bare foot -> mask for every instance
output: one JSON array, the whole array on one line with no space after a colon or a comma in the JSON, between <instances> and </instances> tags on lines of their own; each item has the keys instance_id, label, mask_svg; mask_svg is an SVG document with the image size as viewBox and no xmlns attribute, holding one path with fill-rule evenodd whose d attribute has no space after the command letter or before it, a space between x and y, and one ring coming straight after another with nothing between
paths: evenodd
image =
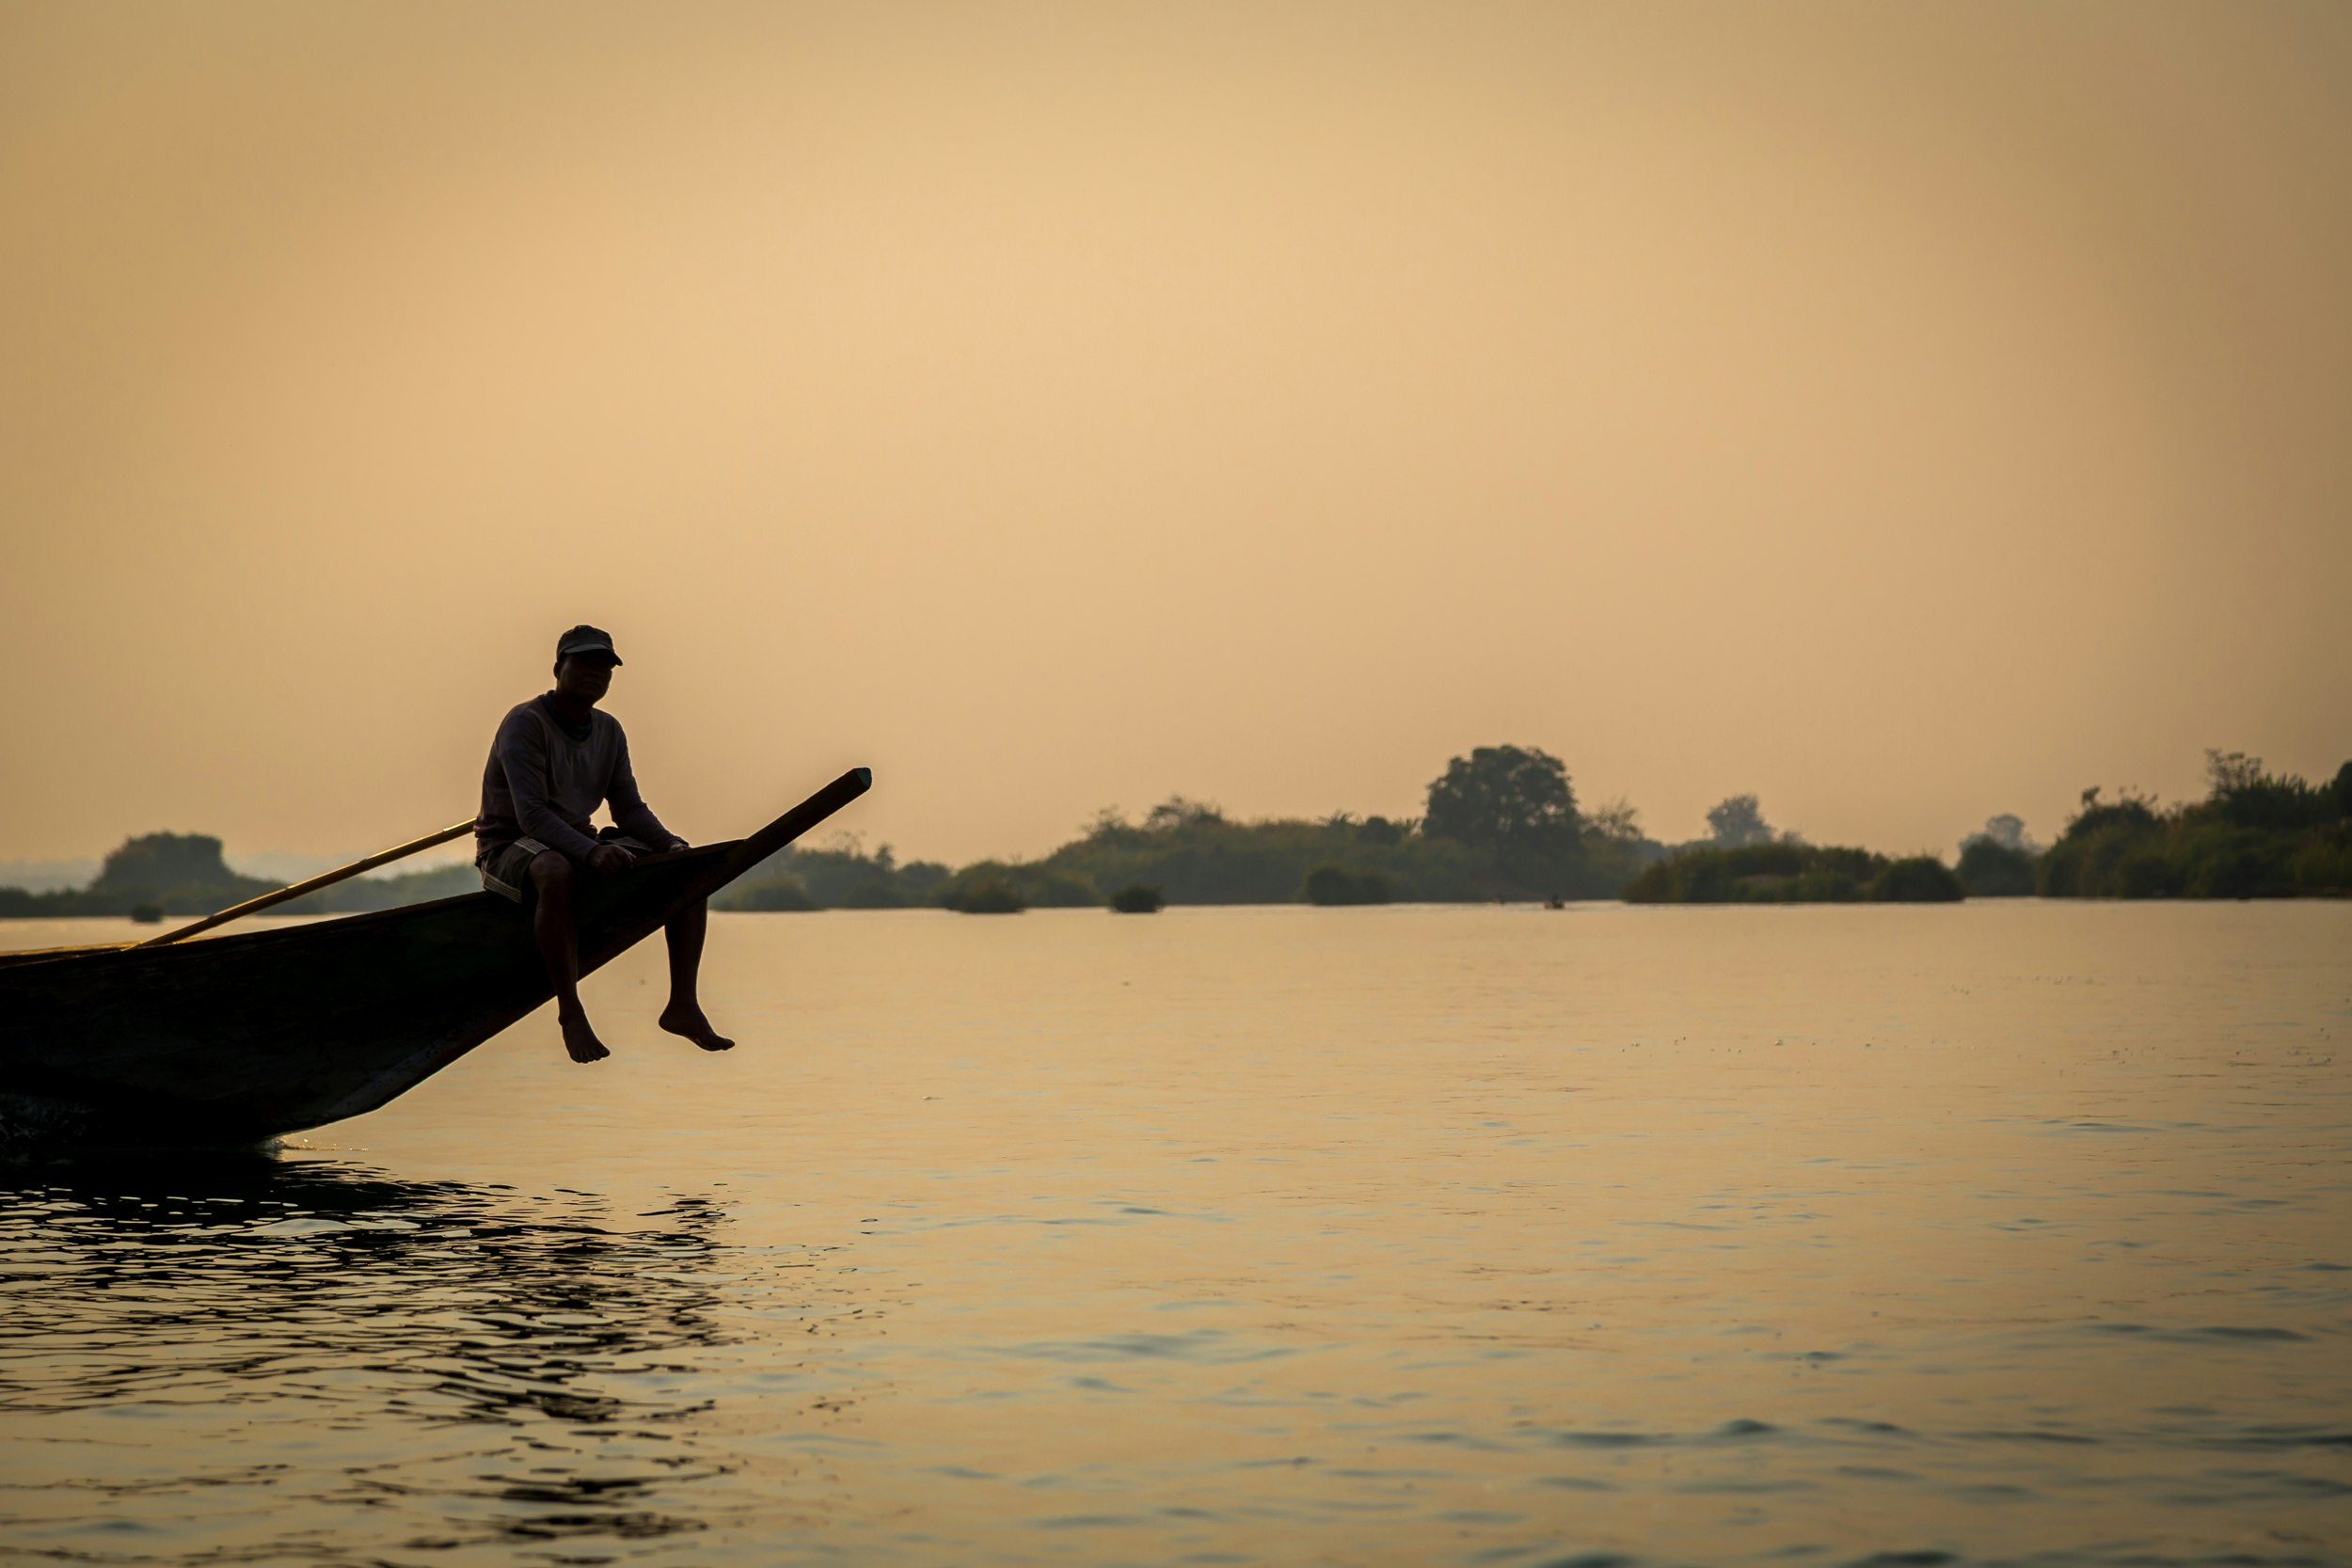
<instances>
[{"instance_id":1,"label":"bare foot","mask_svg":"<svg viewBox=\"0 0 2352 1568\"><path fill-rule=\"evenodd\" d=\"M735 1043L732 1039L720 1036L698 1006L672 1003L658 1019L659 1026L665 1031L686 1037L706 1051L718 1052L732 1049Z\"/></svg>"},{"instance_id":2,"label":"bare foot","mask_svg":"<svg viewBox=\"0 0 2352 1568\"><path fill-rule=\"evenodd\" d=\"M565 1048L572 1060L578 1063L591 1063L607 1057L612 1053L596 1036L584 1014L573 1019L558 1018Z\"/></svg>"}]
</instances>

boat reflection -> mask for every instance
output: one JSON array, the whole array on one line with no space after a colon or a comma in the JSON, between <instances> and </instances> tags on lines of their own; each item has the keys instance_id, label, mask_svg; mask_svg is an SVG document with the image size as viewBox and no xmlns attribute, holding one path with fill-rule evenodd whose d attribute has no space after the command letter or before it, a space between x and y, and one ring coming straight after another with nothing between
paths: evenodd
<instances>
[{"instance_id":1,"label":"boat reflection","mask_svg":"<svg viewBox=\"0 0 2352 1568\"><path fill-rule=\"evenodd\" d=\"M179 1453L186 1487L256 1487L255 1513L263 1516L302 1500L274 1530L289 1543L361 1506L419 1549L638 1541L706 1528L694 1484L729 1467L696 1443L693 1418L711 1404L711 1358L730 1343L716 1316L726 1212L708 1198L675 1196L652 1213L610 1214L593 1196L395 1179L337 1161L251 1158L54 1166L0 1173L0 1273L9 1281L10 1321L0 1339L0 1399L16 1458L96 1465L85 1506L103 1513L110 1452L131 1468ZM123 1414L143 1416L136 1451L120 1447ZM35 1522L6 1502L0 1523Z\"/></svg>"}]
</instances>

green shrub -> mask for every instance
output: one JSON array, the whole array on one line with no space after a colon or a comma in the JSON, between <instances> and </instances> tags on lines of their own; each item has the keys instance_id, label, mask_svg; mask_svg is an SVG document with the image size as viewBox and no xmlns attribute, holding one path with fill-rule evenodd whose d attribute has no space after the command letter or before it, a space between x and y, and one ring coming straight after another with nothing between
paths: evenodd
<instances>
[{"instance_id":1,"label":"green shrub","mask_svg":"<svg viewBox=\"0 0 2352 1568\"><path fill-rule=\"evenodd\" d=\"M1771 888L1772 897L1768 900L1763 895L1765 889L1759 885L1755 901L1803 903L1850 902L1861 899L1865 895L1865 885L1851 876L1835 869L1814 868L1779 881L1778 885Z\"/></svg>"},{"instance_id":2,"label":"green shrub","mask_svg":"<svg viewBox=\"0 0 2352 1568\"><path fill-rule=\"evenodd\" d=\"M1375 872L1360 872L1337 864L1324 864L1308 872L1302 886L1302 895L1307 902L1320 906L1353 906L1383 904L1391 901L1391 890L1386 879Z\"/></svg>"},{"instance_id":3,"label":"green shrub","mask_svg":"<svg viewBox=\"0 0 2352 1568\"><path fill-rule=\"evenodd\" d=\"M1963 885L1957 875L1935 856L1924 855L1898 859L1882 868L1869 884L1867 897L1875 902L1957 902L1964 896Z\"/></svg>"},{"instance_id":4,"label":"green shrub","mask_svg":"<svg viewBox=\"0 0 2352 1568\"><path fill-rule=\"evenodd\" d=\"M1104 900L1092 882L1045 863L1009 863L985 860L960 870L941 883L934 895L934 901L950 909L964 909L971 895L982 886L996 885L1019 900L1023 907L1087 908L1100 906Z\"/></svg>"},{"instance_id":5,"label":"green shrub","mask_svg":"<svg viewBox=\"0 0 2352 1568\"><path fill-rule=\"evenodd\" d=\"M1022 873L1009 878L1010 884L1029 904L1040 907L1074 908L1093 908L1104 902L1096 886L1085 878L1053 868L1039 866L1015 868Z\"/></svg>"},{"instance_id":6,"label":"green shrub","mask_svg":"<svg viewBox=\"0 0 2352 1568\"><path fill-rule=\"evenodd\" d=\"M1355 823L1346 819L1235 822L1190 802L1171 802L1137 825L1105 813L1084 837L1057 850L1038 864L1082 879L1095 888L1113 889L1136 884L1160 887L1168 902L1182 904L1279 904L1298 899L1306 874L1321 864L1342 864L1385 877L1395 898L1426 901L1488 901L1507 895L1529 895L1496 869L1491 852L1452 840L1423 836L1408 822Z\"/></svg>"},{"instance_id":7,"label":"green shrub","mask_svg":"<svg viewBox=\"0 0 2352 1568\"><path fill-rule=\"evenodd\" d=\"M778 875L753 881L738 882L719 895L713 901L714 906L723 910L747 911L806 911L820 909L797 877Z\"/></svg>"},{"instance_id":8,"label":"green shrub","mask_svg":"<svg viewBox=\"0 0 2352 1568\"><path fill-rule=\"evenodd\" d=\"M2245 828L2185 824L2173 833L2169 856L2178 885L2168 889L2169 895L2204 898L2244 898L2290 895L2296 890L2291 867L2292 841L2282 845L2280 834Z\"/></svg>"},{"instance_id":9,"label":"green shrub","mask_svg":"<svg viewBox=\"0 0 2352 1568\"><path fill-rule=\"evenodd\" d=\"M2148 898L2176 896L2184 890L2185 879L2160 845L2137 845L2123 851L2105 872L2091 895L2126 898Z\"/></svg>"},{"instance_id":10,"label":"green shrub","mask_svg":"<svg viewBox=\"0 0 2352 1568\"><path fill-rule=\"evenodd\" d=\"M1730 902L1844 902L1858 899L1887 863L1883 858L1864 849L1778 841L1770 844L1688 849L1651 865L1626 885L1621 895L1629 902L1722 903Z\"/></svg>"},{"instance_id":11,"label":"green shrub","mask_svg":"<svg viewBox=\"0 0 2352 1568\"><path fill-rule=\"evenodd\" d=\"M2268 775L2257 757L2215 752L2207 754L2210 789L2207 799L2158 812L2148 800L2130 796L2106 802L2095 789L2084 792L2084 807L2038 866L2039 890L2050 896L2251 898L2352 890L2352 857L2345 853L2347 827L2339 811L2337 784L2315 787L2296 777Z\"/></svg>"},{"instance_id":12,"label":"green shrub","mask_svg":"<svg viewBox=\"0 0 2352 1568\"><path fill-rule=\"evenodd\" d=\"M1011 887L1002 880L991 879L977 881L960 889L947 907L960 912L974 914L993 914L1022 912L1029 906Z\"/></svg>"},{"instance_id":13,"label":"green shrub","mask_svg":"<svg viewBox=\"0 0 2352 1568\"><path fill-rule=\"evenodd\" d=\"M2112 802L2098 799L2101 792L2096 788L2085 792L2082 810L2067 825L2065 836L2072 837L2093 835L2115 829L2145 830L2158 827L2159 819L2152 800L2127 792Z\"/></svg>"},{"instance_id":14,"label":"green shrub","mask_svg":"<svg viewBox=\"0 0 2352 1568\"><path fill-rule=\"evenodd\" d=\"M2036 892L2036 857L2026 850L2010 847L1981 836L1971 839L1962 849L1956 875L1967 897L2023 896Z\"/></svg>"},{"instance_id":15,"label":"green shrub","mask_svg":"<svg viewBox=\"0 0 2352 1568\"><path fill-rule=\"evenodd\" d=\"M2334 784L2311 785L2298 776L2269 774L2258 757L2209 749L2205 754L2209 789L2208 800L2185 808L2181 815L2188 818L2219 821L2236 827L2292 832L2320 827L2344 816Z\"/></svg>"},{"instance_id":16,"label":"green shrub","mask_svg":"<svg viewBox=\"0 0 2352 1568\"><path fill-rule=\"evenodd\" d=\"M2036 893L2042 897L2095 896L2082 886L2087 857L2087 844L2061 839L2041 857L2036 866Z\"/></svg>"},{"instance_id":17,"label":"green shrub","mask_svg":"<svg viewBox=\"0 0 2352 1568\"><path fill-rule=\"evenodd\" d=\"M2352 894L2352 823L2340 823L2330 830L2305 839L2289 861L2289 875L2297 892Z\"/></svg>"},{"instance_id":18,"label":"green shrub","mask_svg":"<svg viewBox=\"0 0 2352 1568\"><path fill-rule=\"evenodd\" d=\"M2038 890L2045 896L2148 896L2152 894L2127 895L2119 893L2115 879L2118 866L2128 858L2160 853L2166 831L2151 812L2128 813L2106 807L2087 830L2079 818L2043 857L2038 869ZM2142 885L2153 885L2142 871L2130 874Z\"/></svg>"},{"instance_id":19,"label":"green shrub","mask_svg":"<svg viewBox=\"0 0 2352 1568\"><path fill-rule=\"evenodd\" d=\"M946 865L921 861L899 863L887 844L867 854L854 837L844 835L835 847L819 849L790 847L760 863L737 886L786 877L800 885L813 908L873 909L916 907L930 902L950 873ZM738 908L722 897L716 907Z\"/></svg>"}]
</instances>

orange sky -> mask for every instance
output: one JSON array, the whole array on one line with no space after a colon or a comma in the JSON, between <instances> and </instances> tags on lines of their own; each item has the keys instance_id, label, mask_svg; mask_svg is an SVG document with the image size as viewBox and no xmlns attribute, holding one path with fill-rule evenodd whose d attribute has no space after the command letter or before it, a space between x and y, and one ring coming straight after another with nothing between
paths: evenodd
<instances>
[{"instance_id":1,"label":"orange sky","mask_svg":"<svg viewBox=\"0 0 2352 1568\"><path fill-rule=\"evenodd\" d=\"M850 826L940 859L1045 850L1102 805L1202 795L1244 815L1411 811L1450 753L1505 740L1557 752L1588 801L1623 794L1670 840L1739 789L1816 840L1941 848L1998 810L2048 836L2087 783L2193 792L2206 745L2328 774L2352 743L2352 8L2342 5L1230 6L0 4L0 859L96 854L134 831L214 831L236 851L359 852L468 815L497 715L543 686L553 632L580 618L612 628L628 660L612 695L656 808L691 837L740 832L852 761L880 776Z\"/></svg>"}]
</instances>

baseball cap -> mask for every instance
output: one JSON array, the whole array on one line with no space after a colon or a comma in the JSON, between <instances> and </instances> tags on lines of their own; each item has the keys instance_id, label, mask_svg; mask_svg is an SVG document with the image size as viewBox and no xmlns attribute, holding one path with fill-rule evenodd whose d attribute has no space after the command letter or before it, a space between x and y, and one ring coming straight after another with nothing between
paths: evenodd
<instances>
[{"instance_id":1,"label":"baseball cap","mask_svg":"<svg viewBox=\"0 0 2352 1568\"><path fill-rule=\"evenodd\" d=\"M622 663L608 633L595 626L583 624L573 626L559 637L556 657L559 662L564 657L572 655L600 653L610 657L615 666Z\"/></svg>"}]
</instances>

